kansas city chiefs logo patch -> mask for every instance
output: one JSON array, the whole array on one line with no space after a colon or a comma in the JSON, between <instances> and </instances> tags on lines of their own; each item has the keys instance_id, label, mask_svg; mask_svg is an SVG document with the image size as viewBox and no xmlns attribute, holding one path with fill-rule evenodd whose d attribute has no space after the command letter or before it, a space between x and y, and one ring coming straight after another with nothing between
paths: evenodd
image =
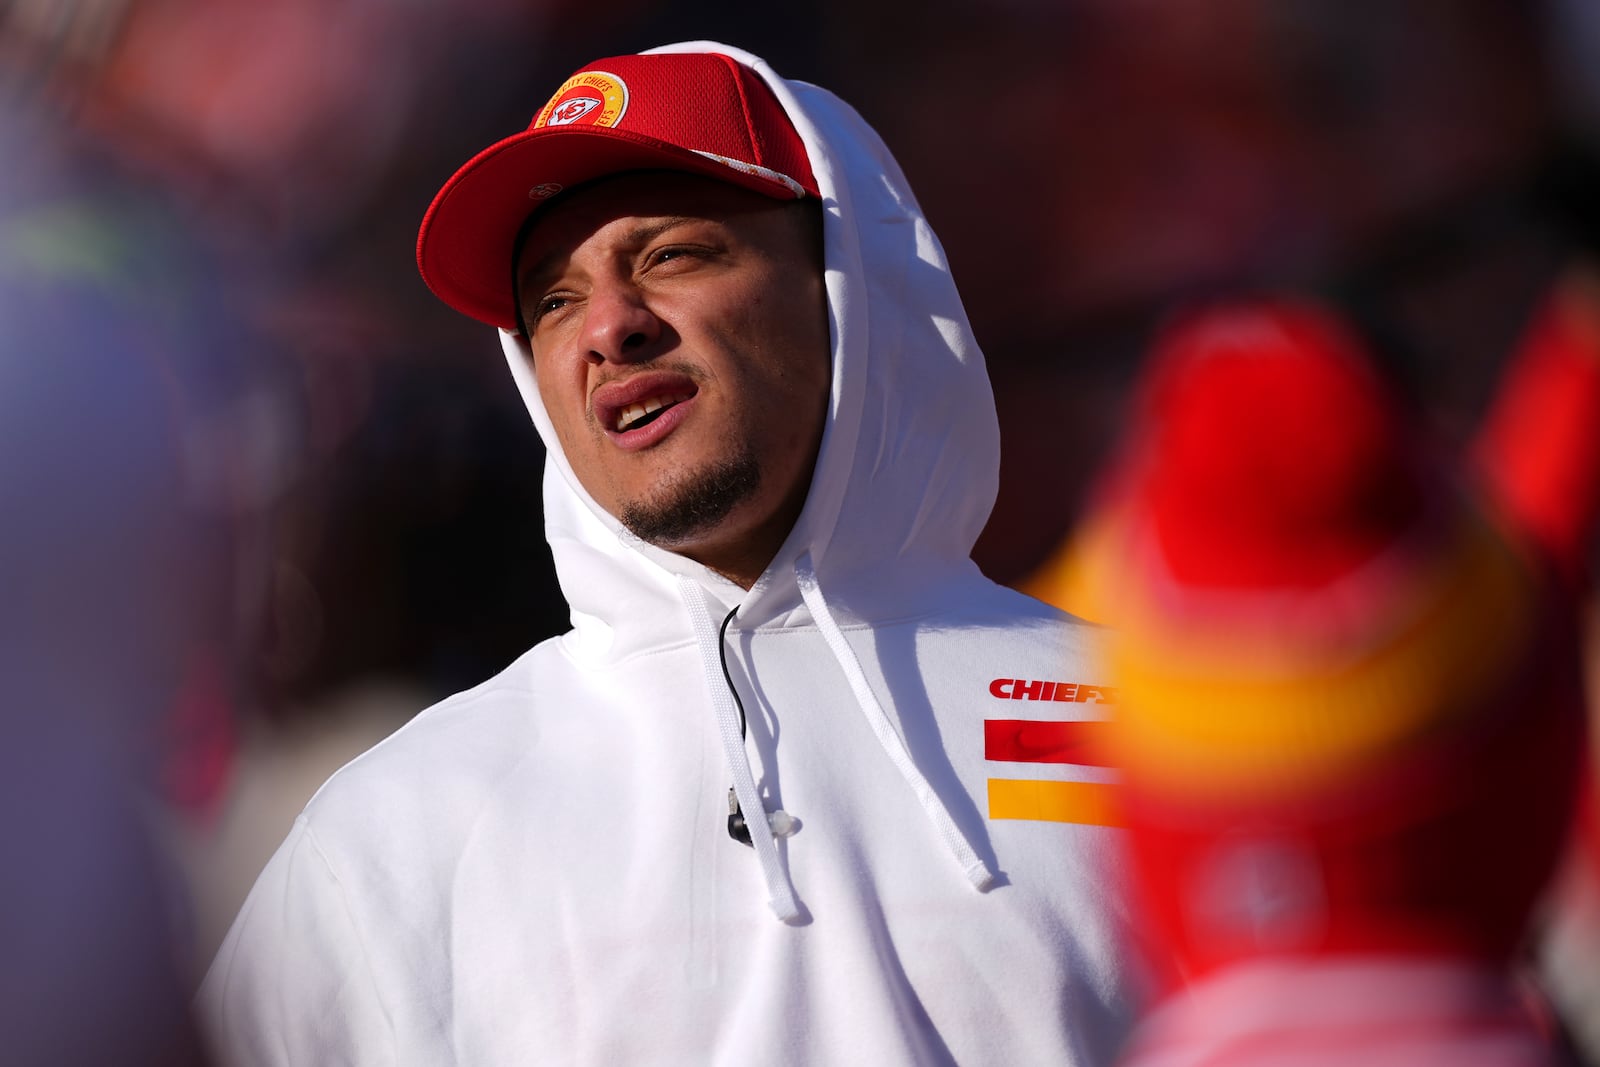
<instances>
[{"instance_id":1,"label":"kansas city chiefs logo patch","mask_svg":"<svg viewBox=\"0 0 1600 1067\"><path fill-rule=\"evenodd\" d=\"M560 87L541 111L533 124L534 128L549 126L588 125L607 127L615 126L624 116L628 102L628 91L624 82L616 76L604 71L590 70L575 75Z\"/></svg>"}]
</instances>

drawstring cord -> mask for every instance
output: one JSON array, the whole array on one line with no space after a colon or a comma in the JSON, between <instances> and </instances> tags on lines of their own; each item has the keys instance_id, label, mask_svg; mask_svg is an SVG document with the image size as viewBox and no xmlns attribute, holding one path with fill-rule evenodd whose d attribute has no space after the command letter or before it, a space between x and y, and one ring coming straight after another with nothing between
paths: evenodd
<instances>
[{"instance_id":1,"label":"drawstring cord","mask_svg":"<svg viewBox=\"0 0 1600 1067\"><path fill-rule=\"evenodd\" d=\"M706 595L692 579L680 576L678 580L680 598L688 609L727 763L733 778L733 791L736 813L764 811L751 769L744 741L745 715L728 673L722 642L733 613L718 627L708 609ZM802 918L798 901L778 853L773 832L751 834L749 844L754 848L765 882L770 906L779 919L790 923ZM792 822L784 831L792 831Z\"/></svg>"},{"instance_id":2,"label":"drawstring cord","mask_svg":"<svg viewBox=\"0 0 1600 1067\"><path fill-rule=\"evenodd\" d=\"M857 657L848 644L820 589L810 553L806 552L795 562L794 569L802 598L839 665L845 674L858 704L883 750L911 788L942 841L975 889L986 890L992 886L996 875L975 851L957 826L940 798L917 767L869 683Z\"/></svg>"},{"instance_id":3,"label":"drawstring cord","mask_svg":"<svg viewBox=\"0 0 1600 1067\"><path fill-rule=\"evenodd\" d=\"M718 648L720 663L724 680L738 711L741 747L746 738L746 713L728 667L726 653L726 632L738 609L736 605L725 617L718 632ZM730 837L748 846L753 846L751 835L734 788L730 786L728 793L729 810L728 821L728 832ZM776 836L784 837L794 833L795 821L786 811L779 809L767 814L770 829Z\"/></svg>"},{"instance_id":4,"label":"drawstring cord","mask_svg":"<svg viewBox=\"0 0 1600 1067\"><path fill-rule=\"evenodd\" d=\"M728 691L732 696L738 712L741 746L747 739L747 717L737 690L733 683L726 659L726 632L738 609L736 605L725 617L718 632L718 654L724 680ZM744 844L753 846L751 836L734 788L730 785L728 793L729 812L727 825L730 837Z\"/></svg>"},{"instance_id":5,"label":"drawstring cord","mask_svg":"<svg viewBox=\"0 0 1600 1067\"><path fill-rule=\"evenodd\" d=\"M789 923L800 918L800 907L774 839L794 832L794 819L780 809L766 814L755 782L746 747L747 716L727 663L727 632L739 608L731 609L718 626L709 610L706 595L690 578L678 577L680 596L689 612L733 785L729 791L728 831L730 836L754 849L763 874L770 906L779 918ZM850 686L856 702L883 751L911 789L945 847L974 888L987 891L995 882L995 873L958 828L941 799L915 763L871 685L820 589L809 551L795 561L794 572L803 601ZM744 811L765 813L768 833L752 833Z\"/></svg>"}]
</instances>

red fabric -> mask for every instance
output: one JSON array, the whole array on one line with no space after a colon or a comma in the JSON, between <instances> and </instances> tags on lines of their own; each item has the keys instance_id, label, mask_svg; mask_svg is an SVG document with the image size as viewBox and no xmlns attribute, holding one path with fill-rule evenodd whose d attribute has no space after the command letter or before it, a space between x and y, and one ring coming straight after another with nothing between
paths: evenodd
<instances>
[{"instance_id":1,"label":"red fabric","mask_svg":"<svg viewBox=\"0 0 1600 1067\"><path fill-rule=\"evenodd\" d=\"M1576 628L1566 601L1554 597L1536 647L1521 670L1494 691L1479 694L1480 710L1461 709L1460 728L1319 791L1226 805L1155 789L1131 776L1122 791L1131 853L1147 919L1171 961L1168 982L1213 972L1251 958L1367 952L1433 953L1503 965L1520 940L1530 908L1555 867L1569 834L1584 744L1584 698Z\"/></svg>"},{"instance_id":2,"label":"red fabric","mask_svg":"<svg viewBox=\"0 0 1600 1067\"><path fill-rule=\"evenodd\" d=\"M1551 1067L1570 1063L1547 1028L1548 1008L1512 975L1464 959L1419 957L1405 954L1364 954L1284 959L1247 964L1196 983L1184 996L1169 1000L1150 1015L1118 1062L1124 1067L1340 1067Z\"/></svg>"},{"instance_id":3,"label":"red fabric","mask_svg":"<svg viewBox=\"0 0 1600 1067\"><path fill-rule=\"evenodd\" d=\"M1095 721L1050 721L985 719L985 759L1002 761L1107 766L1111 763L1104 736L1110 727L1108 723Z\"/></svg>"}]
</instances>

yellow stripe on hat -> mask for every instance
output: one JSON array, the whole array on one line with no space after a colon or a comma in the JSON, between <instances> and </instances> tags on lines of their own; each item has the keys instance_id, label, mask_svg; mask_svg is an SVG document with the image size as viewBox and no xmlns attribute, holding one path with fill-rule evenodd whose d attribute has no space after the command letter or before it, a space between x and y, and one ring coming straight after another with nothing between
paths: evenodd
<instances>
[{"instance_id":1,"label":"yellow stripe on hat","mask_svg":"<svg viewBox=\"0 0 1600 1067\"><path fill-rule=\"evenodd\" d=\"M1113 798L1115 786L1109 784L1044 780L988 779L989 819L1050 821L1111 827L1121 827L1123 823Z\"/></svg>"},{"instance_id":2,"label":"yellow stripe on hat","mask_svg":"<svg viewBox=\"0 0 1600 1067\"><path fill-rule=\"evenodd\" d=\"M1150 788L1220 794L1304 789L1397 749L1425 732L1450 728L1453 720L1483 705L1482 695L1524 658L1532 635L1533 597L1529 577L1510 547L1477 517L1464 517L1454 544L1441 544L1437 559L1416 562L1415 586L1397 603L1393 597L1378 597L1370 634L1393 630L1388 640L1353 649L1285 627L1277 634L1229 634L1225 618L1208 630L1165 622L1141 609L1124 614L1109 640L1110 665L1120 690L1119 727L1110 739L1120 767ZM1383 619L1404 610L1411 620Z\"/></svg>"}]
</instances>

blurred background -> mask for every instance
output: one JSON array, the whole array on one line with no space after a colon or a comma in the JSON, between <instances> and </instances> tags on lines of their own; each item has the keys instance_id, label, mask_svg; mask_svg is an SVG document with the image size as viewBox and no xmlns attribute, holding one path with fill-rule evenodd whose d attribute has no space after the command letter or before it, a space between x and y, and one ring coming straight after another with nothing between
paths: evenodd
<instances>
[{"instance_id":1,"label":"blurred background","mask_svg":"<svg viewBox=\"0 0 1600 1067\"><path fill-rule=\"evenodd\" d=\"M0 1039L25 1062L91 1062L96 1041L146 1034L153 1064L200 1056L180 1009L258 871L312 790L339 765L434 700L484 679L565 622L539 519L540 446L488 332L431 299L412 265L416 228L434 191L470 154L523 127L567 72L596 57L702 36L741 46L852 101L896 152L947 250L992 374L1003 433L1002 493L976 556L991 578L1033 588L1072 563L1072 533L1153 330L1174 307L1216 293L1290 287L1327 298L1360 326L1446 442L1469 440L1517 335L1559 270L1600 250L1600 5L1588 0L1213 0L1004 0L982 5L931 0L913 16L890 0L802 5L536 0L0 0L0 576L0 646L8 704L0 721L0 795L10 812L0 896ZM1544 939L1572 1026L1600 1049L1599 910L1579 871ZM85 1004L105 1004L105 1025L83 1028Z\"/></svg>"}]
</instances>

